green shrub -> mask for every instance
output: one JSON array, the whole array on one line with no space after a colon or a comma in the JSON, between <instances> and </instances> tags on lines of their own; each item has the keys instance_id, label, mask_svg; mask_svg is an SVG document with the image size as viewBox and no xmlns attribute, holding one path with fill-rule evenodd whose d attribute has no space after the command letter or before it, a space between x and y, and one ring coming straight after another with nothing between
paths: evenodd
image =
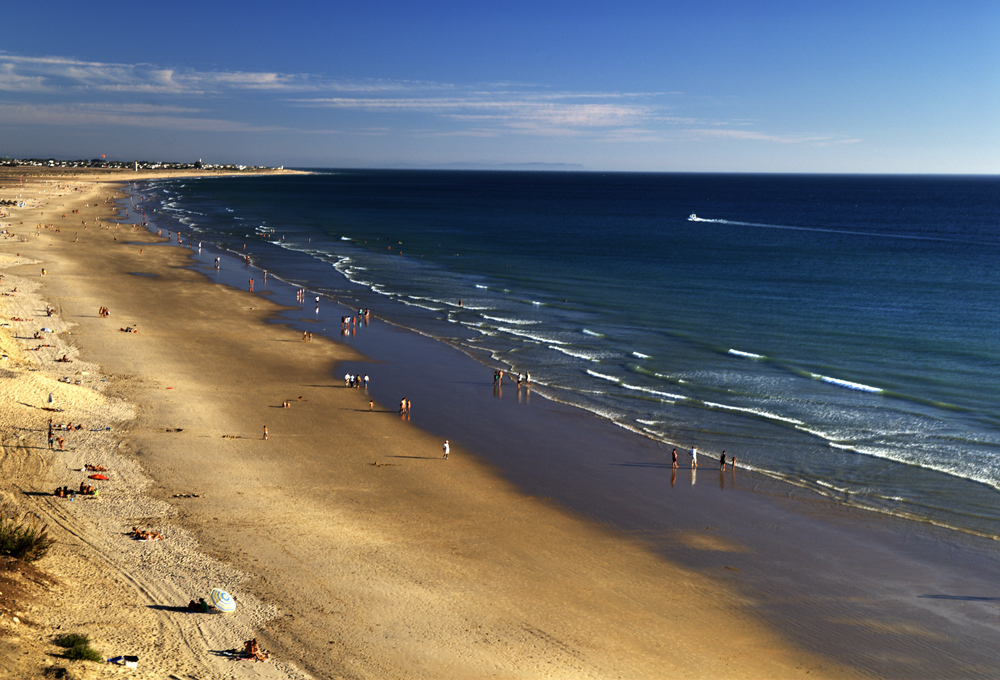
<instances>
[{"instance_id":1,"label":"green shrub","mask_svg":"<svg viewBox=\"0 0 1000 680\"><path fill-rule=\"evenodd\" d=\"M93 648L88 645L81 645L70 648L66 651L63 656L72 660L85 660L99 663L104 661L102 655Z\"/></svg>"},{"instance_id":2,"label":"green shrub","mask_svg":"<svg viewBox=\"0 0 1000 680\"><path fill-rule=\"evenodd\" d=\"M84 660L98 662L103 662L103 656L90 646L89 638L85 635L73 633L60 636L54 640L55 644L68 650L62 655L66 658L74 660Z\"/></svg>"},{"instance_id":3,"label":"green shrub","mask_svg":"<svg viewBox=\"0 0 1000 680\"><path fill-rule=\"evenodd\" d=\"M73 633L62 635L55 639L54 643L58 646L65 648L70 648L82 645L89 645L89 638L85 635Z\"/></svg>"},{"instance_id":4,"label":"green shrub","mask_svg":"<svg viewBox=\"0 0 1000 680\"><path fill-rule=\"evenodd\" d=\"M33 562L43 557L54 543L47 534L47 526L39 524L36 520L27 521L15 519L6 512L0 515L0 554L7 555L28 562Z\"/></svg>"}]
</instances>

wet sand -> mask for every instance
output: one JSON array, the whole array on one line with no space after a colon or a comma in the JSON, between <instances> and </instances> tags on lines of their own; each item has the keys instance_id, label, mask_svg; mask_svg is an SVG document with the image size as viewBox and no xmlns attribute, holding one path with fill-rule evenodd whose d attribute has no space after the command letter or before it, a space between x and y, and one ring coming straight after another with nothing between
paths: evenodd
<instances>
[{"instance_id":1,"label":"wet sand","mask_svg":"<svg viewBox=\"0 0 1000 680\"><path fill-rule=\"evenodd\" d=\"M706 459L694 485L686 468L671 487L668 454L642 439L581 413L543 401L492 397L490 372L449 348L375 322L352 342L377 364L345 345L321 339L302 344L300 328L268 322L283 310L271 301L216 284L189 268L188 253L143 232L100 230L64 230L0 248L22 250L47 270L41 293L73 327L71 343L109 376L109 390L137 409L136 417L121 424L119 451L152 478L146 493L174 509L161 524L191 538L191 551L206 553L247 575L231 587L238 600L255 603L259 635L269 650L320 677L856 677L867 673L898 677L987 676L990 667L987 576L995 565L985 546L899 523L837 511L828 505L779 498L741 470L720 479L717 463ZM157 668L197 668L200 677L225 676L234 662L209 657L211 636L197 636L156 598L198 585L197 573L166 594L146 582L162 577L123 568L152 620L163 634L192 638ZM347 389L337 376L356 366L373 375L374 413L363 390ZM404 394L415 403L412 421L401 421L394 406ZM615 476L628 475L635 497L621 499ZM452 439L451 460L441 461L442 437ZM121 333L117 328L134 323L140 334ZM99 306L111 307L110 319L97 317ZM278 669L262 663L254 673ZM116 498L112 486L101 502Z\"/></svg>"}]
</instances>

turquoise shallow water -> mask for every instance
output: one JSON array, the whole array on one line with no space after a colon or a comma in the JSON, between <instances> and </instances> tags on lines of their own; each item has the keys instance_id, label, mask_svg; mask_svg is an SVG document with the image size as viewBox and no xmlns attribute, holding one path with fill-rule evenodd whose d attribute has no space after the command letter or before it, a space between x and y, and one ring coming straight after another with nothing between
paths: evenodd
<instances>
[{"instance_id":1,"label":"turquoise shallow water","mask_svg":"<svg viewBox=\"0 0 1000 680\"><path fill-rule=\"evenodd\" d=\"M708 456L725 449L750 468L843 502L989 535L996 535L1000 460L1000 320L996 307L1000 269L1000 180L982 178L330 171L312 176L156 181L143 187L157 225L250 257L254 267L452 344L493 368L530 372L537 393L584 409L670 447L697 447Z\"/></svg>"}]
</instances>

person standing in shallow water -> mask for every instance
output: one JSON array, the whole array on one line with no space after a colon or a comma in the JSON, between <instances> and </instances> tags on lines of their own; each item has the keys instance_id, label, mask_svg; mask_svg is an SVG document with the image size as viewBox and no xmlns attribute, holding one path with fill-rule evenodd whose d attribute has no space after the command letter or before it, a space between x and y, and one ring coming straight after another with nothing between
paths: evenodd
<instances>
[{"instance_id":1,"label":"person standing in shallow water","mask_svg":"<svg viewBox=\"0 0 1000 680\"><path fill-rule=\"evenodd\" d=\"M697 447L692 447L690 453L691 458L692 462L692 468L698 468L697 457Z\"/></svg>"},{"instance_id":2,"label":"person standing in shallow water","mask_svg":"<svg viewBox=\"0 0 1000 680\"><path fill-rule=\"evenodd\" d=\"M726 454L725 450L723 450L720 459L720 470L724 472L726 469Z\"/></svg>"},{"instance_id":3,"label":"person standing in shallow water","mask_svg":"<svg viewBox=\"0 0 1000 680\"><path fill-rule=\"evenodd\" d=\"M449 440L445 440L444 444L443 445L443 459L447 459L449 458L450 448Z\"/></svg>"}]
</instances>

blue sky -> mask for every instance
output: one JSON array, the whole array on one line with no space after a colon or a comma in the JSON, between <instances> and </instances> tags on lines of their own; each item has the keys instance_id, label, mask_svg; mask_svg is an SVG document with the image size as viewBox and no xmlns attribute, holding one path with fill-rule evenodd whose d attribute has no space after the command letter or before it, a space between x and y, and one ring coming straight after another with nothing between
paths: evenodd
<instances>
[{"instance_id":1,"label":"blue sky","mask_svg":"<svg viewBox=\"0 0 1000 680\"><path fill-rule=\"evenodd\" d=\"M47 2L5 8L0 55L0 156L184 160L320 167L426 167L536 163L564 164L589 170L654 171L1000 173L1000 2L957 2L636 2L213 2L155 3Z\"/></svg>"}]
</instances>

